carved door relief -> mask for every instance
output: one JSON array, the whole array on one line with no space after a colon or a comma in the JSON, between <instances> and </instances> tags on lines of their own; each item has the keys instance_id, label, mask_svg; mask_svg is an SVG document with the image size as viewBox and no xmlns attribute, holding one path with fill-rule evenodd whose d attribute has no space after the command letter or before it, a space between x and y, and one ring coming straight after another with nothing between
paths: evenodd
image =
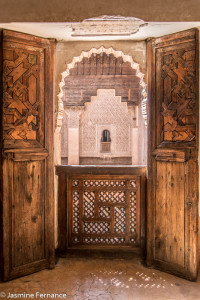
<instances>
[{"instance_id":1,"label":"carved door relief","mask_svg":"<svg viewBox=\"0 0 200 300\"><path fill-rule=\"evenodd\" d=\"M192 280L196 279L197 273L197 224L198 166L197 162L198 140L198 65L197 67L198 55L195 29L156 39L152 39L148 41L148 85L149 93L148 97L149 103L149 158L148 201L147 250L147 260L148 264L187 278Z\"/></svg>"},{"instance_id":2,"label":"carved door relief","mask_svg":"<svg viewBox=\"0 0 200 300\"><path fill-rule=\"evenodd\" d=\"M3 78L3 103L2 112L3 116L2 143L2 167L3 222L3 262L2 267L3 279L7 280L37 271L47 267L54 267L54 233L53 222L54 218L53 193L53 150L52 146L53 128L53 76L54 54L54 42L20 33L3 30L2 52L3 62L2 68Z\"/></svg>"},{"instance_id":3,"label":"carved door relief","mask_svg":"<svg viewBox=\"0 0 200 300\"><path fill-rule=\"evenodd\" d=\"M180 142L194 142L196 133L196 118L195 114L196 104L196 92L195 88L196 84L196 74L195 63L196 57L195 46L195 41L190 40L186 43L182 43L178 45L171 45L159 48L156 49L155 57L156 61L156 96L159 100L157 104L158 106L158 110L162 112L160 117L162 126L158 128L158 132L157 143Z\"/></svg>"},{"instance_id":4,"label":"carved door relief","mask_svg":"<svg viewBox=\"0 0 200 300\"><path fill-rule=\"evenodd\" d=\"M44 66L44 51L40 48L28 48L24 49L23 45L15 43L15 47L11 47L10 42L6 41L4 42L3 61L3 76L4 98L4 127L3 138L5 145L14 140L18 141L23 140L29 140L36 141L42 145L44 144L43 130L44 124L44 95L42 92L41 86L44 81L44 74L43 70Z\"/></svg>"}]
</instances>

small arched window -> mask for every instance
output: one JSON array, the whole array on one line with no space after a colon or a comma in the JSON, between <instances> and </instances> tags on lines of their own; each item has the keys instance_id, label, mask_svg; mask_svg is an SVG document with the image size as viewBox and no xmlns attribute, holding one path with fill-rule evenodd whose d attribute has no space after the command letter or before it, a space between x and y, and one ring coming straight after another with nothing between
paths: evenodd
<instances>
[{"instance_id":1,"label":"small arched window","mask_svg":"<svg viewBox=\"0 0 200 300\"><path fill-rule=\"evenodd\" d=\"M101 138L101 152L104 153L110 153L111 151L111 144L110 131L108 130L103 130Z\"/></svg>"},{"instance_id":2,"label":"small arched window","mask_svg":"<svg viewBox=\"0 0 200 300\"><path fill-rule=\"evenodd\" d=\"M103 130L101 140L101 142L111 142L110 133L110 131L108 130Z\"/></svg>"}]
</instances>

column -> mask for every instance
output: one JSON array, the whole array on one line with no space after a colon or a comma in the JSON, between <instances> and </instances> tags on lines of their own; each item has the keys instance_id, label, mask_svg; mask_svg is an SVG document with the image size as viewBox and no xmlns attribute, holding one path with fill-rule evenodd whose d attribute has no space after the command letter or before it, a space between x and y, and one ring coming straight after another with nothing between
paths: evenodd
<instances>
[{"instance_id":1,"label":"column","mask_svg":"<svg viewBox=\"0 0 200 300\"><path fill-rule=\"evenodd\" d=\"M65 108L65 110L68 116L68 165L79 165L79 122L81 113L84 111L84 107L67 107L69 108Z\"/></svg>"},{"instance_id":2,"label":"column","mask_svg":"<svg viewBox=\"0 0 200 300\"><path fill-rule=\"evenodd\" d=\"M139 155L140 155L139 150L139 138L138 121L138 106L133 106L135 107L130 107L128 108L131 118L131 147L132 161L132 165L138 165L140 164L140 160ZM142 138L142 136L139 137Z\"/></svg>"}]
</instances>

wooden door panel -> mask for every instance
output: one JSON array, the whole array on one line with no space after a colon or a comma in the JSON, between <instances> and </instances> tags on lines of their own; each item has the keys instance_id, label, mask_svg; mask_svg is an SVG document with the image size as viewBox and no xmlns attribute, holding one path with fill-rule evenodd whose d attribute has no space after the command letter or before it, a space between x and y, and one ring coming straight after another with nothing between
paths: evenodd
<instances>
[{"instance_id":1,"label":"wooden door panel","mask_svg":"<svg viewBox=\"0 0 200 300\"><path fill-rule=\"evenodd\" d=\"M35 272L44 268L54 266L54 217L53 186L53 89L54 41L14 32L4 29L2 40L3 63L2 68L3 78L2 82L3 88L2 127L2 139L1 143L2 151L2 167L1 171L2 179L3 229L3 261L2 268L3 279L7 280Z\"/></svg>"},{"instance_id":2,"label":"wooden door panel","mask_svg":"<svg viewBox=\"0 0 200 300\"><path fill-rule=\"evenodd\" d=\"M149 104L149 119L148 188L148 202L147 209L148 213L147 230L147 263L158 267L161 269L192 280L196 280L198 263L197 256L197 219L198 213L197 209L198 197L198 87L198 50L196 36L197 32L195 29L155 39L148 40L148 78L149 92L148 96Z\"/></svg>"},{"instance_id":3,"label":"wooden door panel","mask_svg":"<svg viewBox=\"0 0 200 300\"><path fill-rule=\"evenodd\" d=\"M172 263L177 265L184 266L184 247L185 249L184 240L184 204L185 192L184 163L176 162L169 162L157 161L157 177L156 198L156 202L155 229L155 257L159 260Z\"/></svg>"},{"instance_id":4,"label":"wooden door panel","mask_svg":"<svg viewBox=\"0 0 200 300\"><path fill-rule=\"evenodd\" d=\"M45 247L44 234L45 228L44 217L45 205L44 201L45 197L45 175L44 171L45 167L45 160L31 162L25 161L18 161L13 163L13 198L11 207L12 209L12 243L13 259L14 257L13 266L14 268L19 266L28 264L45 258Z\"/></svg>"}]
</instances>

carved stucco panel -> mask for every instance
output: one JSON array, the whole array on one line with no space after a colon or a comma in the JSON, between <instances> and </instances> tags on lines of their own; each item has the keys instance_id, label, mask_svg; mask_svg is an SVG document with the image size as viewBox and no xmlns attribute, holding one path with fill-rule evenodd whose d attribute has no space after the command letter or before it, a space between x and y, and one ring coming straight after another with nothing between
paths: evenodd
<instances>
[{"instance_id":1,"label":"carved stucco panel","mask_svg":"<svg viewBox=\"0 0 200 300\"><path fill-rule=\"evenodd\" d=\"M136 70L136 75L140 80L140 87L141 91L140 100L143 104L142 114L146 124L147 114L146 105L147 99L146 84L144 81L144 74L140 72L139 64L135 62L131 56L127 55L126 55L121 51L116 51L111 47L107 49L102 46L98 49L94 48L87 52L83 51L80 56L76 57L74 57L72 62L71 63L67 65L67 69L60 75L62 75L62 79L59 85L60 89L60 93L58 95L58 103L57 118L56 126L60 129L62 125L63 111L63 99L65 98L65 94L63 88L65 85L65 78L70 75L70 70L74 68L77 63L82 61L85 58L89 58L94 54L98 54L105 53L108 55L113 54L115 58L122 57L123 61L125 62L129 62L131 65L132 69Z\"/></svg>"},{"instance_id":2,"label":"carved stucco panel","mask_svg":"<svg viewBox=\"0 0 200 300\"><path fill-rule=\"evenodd\" d=\"M62 143L61 152L61 157L67 157L68 155L68 117L66 111L64 111L63 120L61 130L61 139Z\"/></svg>"},{"instance_id":3,"label":"carved stucco panel","mask_svg":"<svg viewBox=\"0 0 200 300\"><path fill-rule=\"evenodd\" d=\"M86 104L85 110L80 119L80 156L91 157L97 156L101 156L100 149L100 144L102 131L105 129L109 130L111 135L111 155L120 157L121 156L131 156L131 131L130 133L131 125L131 115L127 107L127 103L121 103L121 96L115 96L115 90L106 90L102 89L98 91L97 96L91 98L91 102Z\"/></svg>"},{"instance_id":4,"label":"carved stucco panel","mask_svg":"<svg viewBox=\"0 0 200 300\"><path fill-rule=\"evenodd\" d=\"M84 111L84 107L68 107L64 109L66 110L65 111L68 117L68 128L79 128L79 121L81 113Z\"/></svg>"}]
</instances>

